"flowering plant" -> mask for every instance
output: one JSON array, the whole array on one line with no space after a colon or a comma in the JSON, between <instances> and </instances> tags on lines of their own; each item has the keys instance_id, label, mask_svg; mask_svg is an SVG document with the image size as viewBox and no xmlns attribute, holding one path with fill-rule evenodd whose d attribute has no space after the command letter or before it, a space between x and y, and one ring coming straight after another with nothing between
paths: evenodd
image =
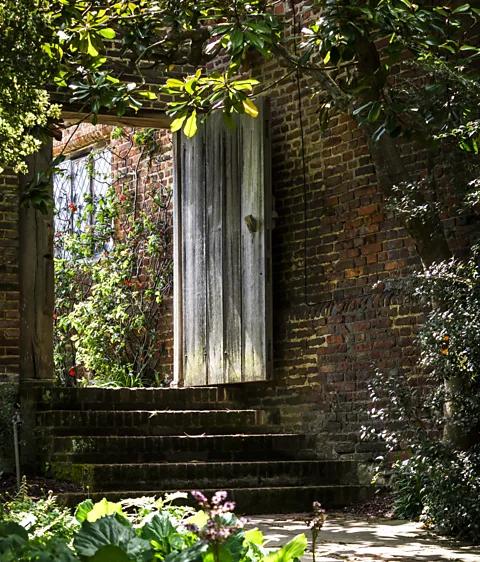
<instances>
[{"instance_id":1,"label":"flowering plant","mask_svg":"<svg viewBox=\"0 0 480 562\"><path fill-rule=\"evenodd\" d=\"M125 163L132 160L131 151L125 151L121 165L115 159L120 159L112 148L114 168L110 186L103 197L89 199L85 205L69 207L77 226L71 232L57 232L55 239L55 272L56 302L54 318L55 356L56 379L60 384L76 384L79 378L86 384L113 386L157 386L165 384L169 377L169 362L161 330L167 312L164 302L172 287L172 236L171 189L163 183L161 172L162 162L154 134L149 137L150 143L136 146L134 138L140 143L144 136L129 134L127 140L136 151L136 160L129 166ZM137 173L136 182L131 181L130 167L136 164L142 170ZM125 142L123 130L116 134Z\"/></svg>"}]
</instances>

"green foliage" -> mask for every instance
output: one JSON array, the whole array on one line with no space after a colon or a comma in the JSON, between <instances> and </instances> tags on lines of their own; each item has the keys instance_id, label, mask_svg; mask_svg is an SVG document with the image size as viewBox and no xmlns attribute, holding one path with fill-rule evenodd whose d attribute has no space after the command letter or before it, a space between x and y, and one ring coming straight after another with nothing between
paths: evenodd
<instances>
[{"instance_id":1,"label":"green foliage","mask_svg":"<svg viewBox=\"0 0 480 562\"><path fill-rule=\"evenodd\" d=\"M403 449L409 458L395 462L393 477L397 515L407 518L421 518L442 532L470 539L477 539L480 533L480 511L478 505L480 489L480 451L478 443L478 430L480 426L480 350L478 344L480 336L480 251L475 247L469 260L464 262L454 260L435 265L398 286L427 306L426 319L418 338L421 347L420 368L426 375L401 376L397 373L377 373L370 388L372 403L371 416L382 423L365 430L365 437L376 436L385 442L391 455L399 455Z\"/></svg>"},{"instance_id":2,"label":"green foliage","mask_svg":"<svg viewBox=\"0 0 480 562\"><path fill-rule=\"evenodd\" d=\"M70 542L77 525L71 514L69 509L58 506L56 499L51 492L44 498L37 500L32 499L28 495L28 489L25 480L18 494L12 498L4 501L0 506L0 523L8 523L12 522L17 523L32 536L41 540L46 540L56 536Z\"/></svg>"},{"instance_id":3,"label":"green foliage","mask_svg":"<svg viewBox=\"0 0 480 562\"><path fill-rule=\"evenodd\" d=\"M130 176L115 178L114 184L120 192L111 187L103 198L87 201L82 213L72 205L76 230L72 233L57 233L55 241L55 281L56 291L55 330L55 359L57 382L70 385L83 376L86 384L109 386L157 386L165 384L167 374L159 370L158 363L165 350L157 329L161 322L163 301L171 289L172 277L171 236L171 192L154 181L147 185L153 172L150 165L158 151L156 140L146 132L130 135L145 153L143 181L133 189L129 189ZM141 207L137 201L137 193L141 188L143 198ZM91 225L91 215L96 218Z\"/></svg>"},{"instance_id":4,"label":"green foliage","mask_svg":"<svg viewBox=\"0 0 480 562\"><path fill-rule=\"evenodd\" d=\"M58 53L52 51L49 56L44 50L44 42L51 39L52 10L57 7L57 3L43 0L3 0L0 6L0 27L1 31L0 52L0 172L7 167L24 172L27 170L23 161L25 156L37 151L42 141L48 133L48 126L59 117L59 107L50 104L48 93L42 89L48 78L55 70L58 59Z\"/></svg>"},{"instance_id":5,"label":"green foliage","mask_svg":"<svg viewBox=\"0 0 480 562\"><path fill-rule=\"evenodd\" d=\"M17 523L0 521L0 561L11 562L17 560L51 562L71 562L81 560L85 562L152 562L157 559L175 562L293 562L303 554L306 547L305 535L300 535L272 554L268 554L263 548L263 535L257 530L245 532L239 527L225 539L217 533L213 541L202 539L190 530L184 516L191 510L172 506L171 502L180 496L173 494L163 500L144 498L137 500L128 500L115 504L104 500L96 504L88 500L78 506L76 516L78 522L72 542L66 542L55 534L36 536ZM233 514L225 514L224 528L238 521ZM123 509L127 506L134 509L132 513ZM180 518L175 517L174 513L182 514ZM202 530L207 529L208 521ZM89 517L94 512L95 517Z\"/></svg>"}]
</instances>

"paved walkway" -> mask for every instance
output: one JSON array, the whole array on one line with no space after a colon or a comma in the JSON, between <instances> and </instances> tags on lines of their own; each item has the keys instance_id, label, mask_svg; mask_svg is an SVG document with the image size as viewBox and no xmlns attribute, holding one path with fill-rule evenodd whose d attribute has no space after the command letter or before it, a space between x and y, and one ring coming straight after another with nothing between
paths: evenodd
<instances>
[{"instance_id":1,"label":"paved walkway","mask_svg":"<svg viewBox=\"0 0 480 562\"><path fill-rule=\"evenodd\" d=\"M394 520L372 519L364 519L340 515L330 515L319 535L316 551L316 562L337 562L343 560L354 562L480 562L480 548L463 545L434 535L427 530L421 529L418 523ZM306 516L298 515L274 515L270 516L253 516L249 518L249 528L259 527L268 541L265 546L270 547L280 546L298 534L305 533L309 539L309 550L303 560L308 562L312 560L310 533L304 522Z\"/></svg>"}]
</instances>

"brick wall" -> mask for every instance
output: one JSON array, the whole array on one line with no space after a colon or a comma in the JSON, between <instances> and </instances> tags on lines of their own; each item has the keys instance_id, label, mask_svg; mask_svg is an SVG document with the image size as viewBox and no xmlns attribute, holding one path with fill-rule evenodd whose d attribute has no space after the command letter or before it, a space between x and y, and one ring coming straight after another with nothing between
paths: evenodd
<instances>
[{"instance_id":1,"label":"brick wall","mask_svg":"<svg viewBox=\"0 0 480 562\"><path fill-rule=\"evenodd\" d=\"M272 109L273 192L278 216L273 234L274 381L249 386L250 404L275 409L278 431L306 431L319 435L318 452L320 456L368 460L377 456L380 445L360 442L361 427L368 419L366 412L369 404L368 383L375 369L396 373L414 368L419 357L414 338L422 321L421 310L399 297L394 298L389 290L389 279L406 275L421 264L414 242L391 212L386 210L365 139L355 123L345 115L332 119L328 131L322 136L317 113L318 99L312 98L309 79L293 74L268 91ZM265 85L280 80L286 72L275 60L264 65L252 60L253 76ZM404 148L404 158L410 172L418 176L424 168L424 153ZM310 3L295 1L297 26L301 27L312 14L303 9ZM279 2L276 9L291 18L290 2ZM469 228L456 219L456 229Z\"/></svg>"},{"instance_id":2,"label":"brick wall","mask_svg":"<svg viewBox=\"0 0 480 562\"><path fill-rule=\"evenodd\" d=\"M0 380L18 376L19 370L19 277L18 252L19 245L18 226L18 204L19 200L18 185L16 175L7 171L0 176Z\"/></svg>"},{"instance_id":3,"label":"brick wall","mask_svg":"<svg viewBox=\"0 0 480 562\"><path fill-rule=\"evenodd\" d=\"M12 410L12 405L15 400L18 387L19 363L19 302L20 294L19 290L18 251L19 244L18 233L18 204L19 196L16 175L6 170L0 177L0 432L2 436L0 444L0 470L8 470L12 468L11 424Z\"/></svg>"}]
</instances>

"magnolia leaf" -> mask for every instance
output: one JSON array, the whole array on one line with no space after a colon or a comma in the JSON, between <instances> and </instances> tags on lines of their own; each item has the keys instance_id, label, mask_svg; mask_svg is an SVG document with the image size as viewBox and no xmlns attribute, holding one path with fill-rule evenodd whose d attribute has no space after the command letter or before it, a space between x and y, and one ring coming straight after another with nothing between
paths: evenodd
<instances>
[{"instance_id":1,"label":"magnolia leaf","mask_svg":"<svg viewBox=\"0 0 480 562\"><path fill-rule=\"evenodd\" d=\"M223 120L225 124L229 129L234 130L235 128L235 123L231 113L227 113L223 112L222 115Z\"/></svg>"},{"instance_id":2,"label":"magnolia leaf","mask_svg":"<svg viewBox=\"0 0 480 562\"><path fill-rule=\"evenodd\" d=\"M95 57L99 54L97 50L94 46L91 40L91 35L89 34L87 34L87 42L88 46L87 51L90 56Z\"/></svg>"},{"instance_id":3,"label":"magnolia leaf","mask_svg":"<svg viewBox=\"0 0 480 562\"><path fill-rule=\"evenodd\" d=\"M189 138L192 138L196 133L198 129L196 111L195 109L187 120L185 125L184 130L185 135Z\"/></svg>"},{"instance_id":4,"label":"magnolia leaf","mask_svg":"<svg viewBox=\"0 0 480 562\"><path fill-rule=\"evenodd\" d=\"M107 39L114 39L116 34L115 35L115 31L111 28L104 28L106 29L101 29L99 32L101 35Z\"/></svg>"},{"instance_id":5,"label":"magnolia leaf","mask_svg":"<svg viewBox=\"0 0 480 562\"><path fill-rule=\"evenodd\" d=\"M255 118L258 116L258 109L254 103L249 99L247 99L242 101L245 112L252 117Z\"/></svg>"},{"instance_id":6,"label":"magnolia leaf","mask_svg":"<svg viewBox=\"0 0 480 562\"><path fill-rule=\"evenodd\" d=\"M185 84L184 82L177 79L174 79L172 78L167 80L166 85L168 88L179 89L184 89Z\"/></svg>"},{"instance_id":7,"label":"magnolia leaf","mask_svg":"<svg viewBox=\"0 0 480 562\"><path fill-rule=\"evenodd\" d=\"M175 119L171 124L171 131L174 132L175 132L181 129L186 118L186 116L185 116Z\"/></svg>"}]
</instances>

